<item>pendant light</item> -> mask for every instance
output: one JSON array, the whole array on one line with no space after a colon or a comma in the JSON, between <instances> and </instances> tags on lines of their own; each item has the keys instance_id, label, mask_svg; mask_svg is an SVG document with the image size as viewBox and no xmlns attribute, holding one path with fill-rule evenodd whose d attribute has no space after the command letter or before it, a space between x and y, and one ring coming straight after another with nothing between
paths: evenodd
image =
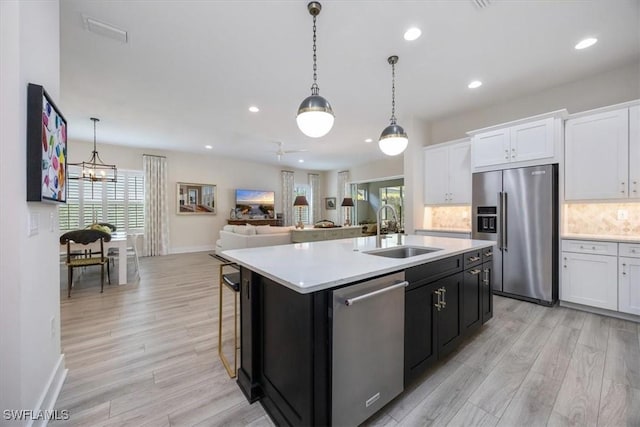
<instances>
[{"instance_id":1,"label":"pendant light","mask_svg":"<svg viewBox=\"0 0 640 427\"><path fill-rule=\"evenodd\" d=\"M299 128L305 135L314 138L318 138L327 134L332 128L334 121L334 113L329 103L326 99L319 95L319 88L317 84L317 64L316 41L316 19L321 10L321 3L313 1L307 5L308 11L313 17L313 83L311 87L311 95L303 100L299 107L296 120Z\"/></svg>"},{"instance_id":2,"label":"pendant light","mask_svg":"<svg viewBox=\"0 0 640 427\"><path fill-rule=\"evenodd\" d=\"M379 148L385 155L393 156L401 154L406 148L408 144L408 138L406 133L403 128L396 123L395 110L395 65L398 61L398 56L389 56L388 61L392 68L392 112L390 121L390 125L383 130L379 139Z\"/></svg>"},{"instance_id":3,"label":"pendant light","mask_svg":"<svg viewBox=\"0 0 640 427\"><path fill-rule=\"evenodd\" d=\"M115 165L106 164L101 160L96 147L96 124L100 119L92 117L93 125L94 129L93 148L92 154L89 160L78 163L69 163L69 165L73 165L81 167L81 175L76 178L69 178L72 179L80 179L93 182L117 182L117 169Z\"/></svg>"}]
</instances>

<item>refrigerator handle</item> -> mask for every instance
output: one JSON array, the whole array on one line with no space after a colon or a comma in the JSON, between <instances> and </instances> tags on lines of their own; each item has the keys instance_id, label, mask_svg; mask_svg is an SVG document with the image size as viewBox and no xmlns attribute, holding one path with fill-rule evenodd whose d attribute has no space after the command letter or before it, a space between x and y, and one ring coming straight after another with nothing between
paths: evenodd
<instances>
[{"instance_id":1,"label":"refrigerator handle","mask_svg":"<svg viewBox=\"0 0 640 427\"><path fill-rule=\"evenodd\" d=\"M498 248L501 252L503 248L503 225L502 227L503 221L503 192L498 192L498 201L499 205L498 207L499 219L499 223L497 224L498 232L497 240Z\"/></svg>"},{"instance_id":2,"label":"refrigerator handle","mask_svg":"<svg viewBox=\"0 0 640 427\"><path fill-rule=\"evenodd\" d=\"M507 204L508 200L507 198L508 196L507 192L503 192L502 195L502 204L501 202L502 208L502 243L504 251L508 251L508 237L507 230L508 212L508 208Z\"/></svg>"}]
</instances>

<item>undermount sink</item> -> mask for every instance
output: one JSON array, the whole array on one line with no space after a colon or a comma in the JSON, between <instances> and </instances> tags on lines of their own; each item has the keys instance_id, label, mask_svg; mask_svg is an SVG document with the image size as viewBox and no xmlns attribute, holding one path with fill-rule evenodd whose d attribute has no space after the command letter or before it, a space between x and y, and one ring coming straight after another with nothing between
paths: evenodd
<instances>
[{"instance_id":1,"label":"undermount sink","mask_svg":"<svg viewBox=\"0 0 640 427\"><path fill-rule=\"evenodd\" d=\"M432 248L409 246L400 246L396 247L365 252L364 253L372 255L387 257L392 258L407 258L415 256L427 254L433 252L443 250L438 248Z\"/></svg>"}]
</instances>

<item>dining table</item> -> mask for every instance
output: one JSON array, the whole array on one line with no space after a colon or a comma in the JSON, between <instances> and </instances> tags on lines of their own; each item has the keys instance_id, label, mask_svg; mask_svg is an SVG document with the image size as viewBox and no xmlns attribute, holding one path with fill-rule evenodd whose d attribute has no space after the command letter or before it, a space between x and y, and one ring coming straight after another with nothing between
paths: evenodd
<instances>
[{"instance_id":1,"label":"dining table","mask_svg":"<svg viewBox=\"0 0 640 427\"><path fill-rule=\"evenodd\" d=\"M111 240L108 242L103 242L103 246L105 253L108 253L111 248L118 248L118 284L121 285L127 284L127 234L124 232L111 232ZM71 242L71 251L83 251L89 249L95 251L99 251L99 242L87 245ZM61 245L61 252L66 252L66 245Z\"/></svg>"}]
</instances>

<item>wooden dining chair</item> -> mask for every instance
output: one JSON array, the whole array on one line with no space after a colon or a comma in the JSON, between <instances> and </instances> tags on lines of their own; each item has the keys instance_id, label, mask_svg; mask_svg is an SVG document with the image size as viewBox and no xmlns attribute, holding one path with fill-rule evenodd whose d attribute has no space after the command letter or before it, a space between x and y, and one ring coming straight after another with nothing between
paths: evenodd
<instances>
[{"instance_id":1,"label":"wooden dining chair","mask_svg":"<svg viewBox=\"0 0 640 427\"><path fill-rule=\"evenodd\" d=\"M68 297L70 298L73 281L73 268L97 265L101 266L101 293L103 292L104 284L104 271L106 263L109 285L110 283L110 277L108 257L104 255L104 242L108 242L112 239L110 234L100 230L84 229L79 230L75 230L64 233L60 238L60 243L66 245L67 249L67 258L65 263L68 269ZM91 255L84 257L74 257L70 247L72 242L77 244L88 245L99 242L99 251L88 251Z\"/></svg>"}]
</instances>

